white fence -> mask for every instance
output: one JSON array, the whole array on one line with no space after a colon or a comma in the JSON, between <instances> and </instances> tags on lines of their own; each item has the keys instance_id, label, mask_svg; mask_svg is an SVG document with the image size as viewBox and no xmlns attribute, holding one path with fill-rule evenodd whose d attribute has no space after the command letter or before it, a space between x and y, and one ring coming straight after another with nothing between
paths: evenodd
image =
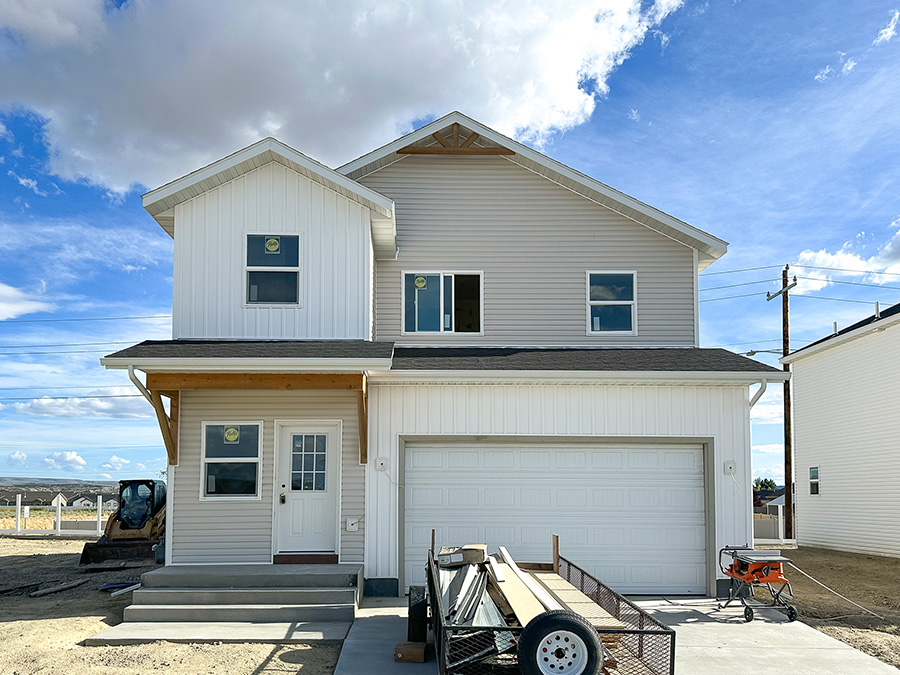
<instances>
[{"instance_id":1,"label":"white fence","mask_svg":"<svg viewBox=\"0 0 900 675\"><path fill-rule=\"evenodd\" d=\"M784 535L784 520L783 505L768 505L766 514L754 513L753 518L754 545L796 545L796 539L786 539Z\"/></svg>"},{"instance_id":2,"label":"white fence","mask_svg":"<svg viewBox=\"0 0 900 675\"><path fill-rule=\"evenodd\" d=\"M34 534L63 536L102 536L106 522L103 516L103 496L98 494L96 506L96 520L87 521L77 520L63 520L62 511L81 510L87 510L82 507L63 507L60 502L54 507L22 506L22 494L16 494L16 506L0 507L0 511L15 509L15 528L0 529L0 534ZM54 529L27 529L27 522L31 509L45 511L55 507Z\"/></svg>"}]
</instances>

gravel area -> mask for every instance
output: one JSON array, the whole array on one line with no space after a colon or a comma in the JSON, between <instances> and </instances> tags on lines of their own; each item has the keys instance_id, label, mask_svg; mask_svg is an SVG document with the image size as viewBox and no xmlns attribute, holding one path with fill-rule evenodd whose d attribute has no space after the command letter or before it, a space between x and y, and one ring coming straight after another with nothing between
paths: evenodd
<instances>
[{"instance_id":1,"label":"gravel area","mask_svg":"<svg viewBox=\"0 0 900 675\"><path fill-rule=\"evenodd\" d=\"M86 647L79 645L83 640L122 620L123 609L130 603L130 593L114 598L98 590L102 584L137 582L141 574L156 567L150 563L145 567L90 573L78 566L83 540L37 539L0 536L0 605L3 609L0 645L0 675L67 675L90 674L105 675L163 670L167 673L190 675L222 673L234 674L299 673L303 675L332 675L340 648L335 646L244 644L179 644L160 642L143 645L112 647ZM30 591L84 578L89 581L73 589L37 598L27 597Z\"/></svg>"}]
</instances>

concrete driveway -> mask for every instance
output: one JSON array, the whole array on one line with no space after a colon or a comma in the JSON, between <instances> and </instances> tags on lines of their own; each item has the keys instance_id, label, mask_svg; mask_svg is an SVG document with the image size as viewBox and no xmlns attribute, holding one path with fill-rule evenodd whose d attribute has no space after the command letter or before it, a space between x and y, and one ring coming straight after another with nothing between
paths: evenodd
<instances>
[{"instance_id":1,"label":"concrete driveway","mask_svg":"<svg viewBox=\"0 0 900 675\"><path fill-rule=\"evenodd\" d=\"M660 599L636 601L636 603L656 618L676 630L676 674L681 675L760 675L789 673L793 675L898 675L897 669L822 633L799 621L790 623L781 612L765 609L756 610L753 622L744 623L743 608L737 604L719 612L714 601L693 599L673 599L680 607Z\"/></svg>"},{"instance_id":2,"label":"concrete driveway","mask_svg":"<svg viewBox=\"0 0 900 675\"><path fill-rule=\"evenodd\" d=\"M673 601L684 605L675 606L661 599L636 601L639 605L676 631L676 675L783 675L898 675L898 670L873 658L798 621L790 624L779 611L758 610L753 622L745 624L740 605L720 612L716 610L714 601L699 599L678 599ZM437 666L432 650L425 664L394 663L393 650L397 643L406 640L406 598L365 598L342 648L335 675L384 674L409 675L437 675Z\"/></svg>"}]
</instances>

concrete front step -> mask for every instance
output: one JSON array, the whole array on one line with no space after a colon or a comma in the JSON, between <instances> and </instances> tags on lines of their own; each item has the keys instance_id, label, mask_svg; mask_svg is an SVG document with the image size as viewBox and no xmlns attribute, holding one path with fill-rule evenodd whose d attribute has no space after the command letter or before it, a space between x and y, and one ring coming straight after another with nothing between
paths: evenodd
<instances>
[{"instance_id":1,"label":"concrete front step","mask_svg":"<svg viewBox=\"0 0 900 675\"><path fill-rule=\"evenodd\" d=\"M326 564L282 565L254 564L250 565L185 565L167 566L141 575L144 588L287 588L310 587L361 587L361 564Z\"/></svg>"},{"instance_id":2,"label":"concrete front step","mask_svg":"<svg viewBox=\"0 0 900 675\"><path fill-rule=\"evenodd\" d=\"M355 614L356 603L345 603L341 604L311 604L299 605L295 604L181 605L157 605L133 604L124 609L123 621L128 623L137 622L249 622L270 623L293 622L352 622Z\"/></svg>"},{"instance_id":3,"label":"concrete front step","mask_svg":"<svg viewBox=\"0 0 900 675\"><path fill-rule=\"evenodd\" d=\"M143 644L158 641L185 643L262 643L283 644L328 643L339 644L345 639L350 627L350 622L292 622L270 623L232 622L135 622L117 624L84 641L85 646L109 646Z\"/></svg>"},{"instance_id":4,"label":"concrete front step","mask_svg":"<svg viewBox=\"0 0 900 675\"><path fill-rule=\"evenodd\" d=\"M134 605L277 605L338 604L355 603L357 589L353 587L262 588L160 588L153 587L139 589L133 592L132 601Z\"/></svg>"}]
</instances>

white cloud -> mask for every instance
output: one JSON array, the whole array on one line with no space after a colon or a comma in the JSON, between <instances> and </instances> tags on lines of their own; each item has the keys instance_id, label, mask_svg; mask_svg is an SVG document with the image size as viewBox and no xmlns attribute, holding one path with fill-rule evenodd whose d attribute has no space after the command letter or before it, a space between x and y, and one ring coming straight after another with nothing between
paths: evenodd
<instances>
[{"instance_id":1,"label":"white cloud","mask_svg":"<svg viewBox=\"0 0 900 675\"><path fill-rule=\"evenodd\" d=\"M113 471L120 471L131 463L130 460L113 455L112 455L108 461L101 464L99 468Z\"/></svg>"},{"instance_id":2,"label":"white cloud","mask_svg":"<svg viewBox=\"0 0 900 675\"><path fill-rule=\"evenodd\" d=\"M893 10L891 18L887 26L881 30L875 39L872 44L877 45L890 41L896 34L897 30L898 20L900 20L900 10Z\"/></svg>"},{"instance_id":3,"label":"white cloud","mask_svg":"<svg viewBox=\"0 0 900 675\"><path fill-rule=\"evenodd\" d=\"M28 456L27 453L20 451L16 451L7 456L9 457L7 459L9 465L14 466L24 466Z\"/></svg>"},{"instance_id":4,"label":"white cloud","mask_svg":"<svg viewBox=\"0 0 900 675\"><path fill-rule=\"evenodd\" d=\"M783 484L784 480L784 468L782 464L776 464L771 466L757 469L754 468L753 473L753 478L772 478L778 484Z\"/></svg>"},{"instance_id":5,"label":"white cloud","mask_svg":"<svg viewBox=\"0 0 900 675\"><path fill-rule=\"evenodd\" d=\"M12 177L22 186L32 191L39 196L47 196L48 193L39 189L38 185L36 180L29 178L21 177L11 170L9 170L6 174Z\"/></svg>"},{"instance_id":6,"label":"white cloud","mask_svg":"<svg viewBox=\"0 0 900 675\"><path fill-rule=\"evenodd\" d=\"M112 475L111 475L107 473L102 473L98 475L100 476L99 477L103 479L110 480L112 479Z\"/></svg>"},{"instance_id":7,"label":"white cloud","mask_svg":"<svg viewBox=\"0 0 900 675\"><path fill-rule=\"evenodd\" d=\"M753 453L783 455L784 453L784 447L783 443L777 443L773 444L755 445L752 448Z\"/></svg>"},{"instance_id":8,"label":"white cloud","mask_svg":"<svg viewBox=\"0 0 900 675\"><path fill-rule=\"evenodd\" d=\"M5 139L11 141L13 140L13 135L4 124L0 121L0 139ZM0 163L4 163L4 158L0 157Z\"/></svg>"},{"instance_id":9,"label":"white cloud","mask_svg":"<svg viewBox=\"0 0 900 675\"><path fill-rule=\"evenodd\" d=\"M46 468L53 470L67 470L82 471L87 463L76 451L67 451L65 452L55 452L43 459L43 463Z\"/></svg>"},{"instance_id":10,"label":"white cloud","mask_svg":"<svg viewBox=\"0 0 900 675\"><path fill-rule=\"evenodd\" d=\"M145 464L141 463L135 463L135 468L140 471L145 471L147 467L146 466Z\"/></svg>"},{"instance_id":11,"label":"white cloud","mask_svg":"<svg viewBox=\"0 0 900 675\"><path fill-rule=\"evenodd\" d=\"M845 75L849 73L856 67L857 63L854 59L850 58L844 62L841 71Z\"/></svg>"},{"instance_id":12,"label":"white cloud","mask_svg":"<svg viewBox=\"0 0 900 675\"><path fill-rule=\"evenodd\" d=\"M814 79L819 82L825 82L834 72L830 65L829 65L822 69L815 75Z\"/></svg>"},{"instance_id":13,"label":"white cloud","mask_svg":"<svg viewBox=\"0 0 900 675\"><path fill-rule=\"evenodd\" d=\"M0 282L0 321L7 319L11 319L23 315L36 312L50 311L54 309L53 305L30 297L26 293L19 289ZM0 244L0 249L3 249L2 244Z\"/></svg>"},{"instance_id":14,"label":"white cloud","mask_svg":"<svg viewBox=\"0 0 900 675\"><path fill-rule=\"evenodd\" d=\"M66 45L80 44L87 47L104 28L104 0L59 0L35 3L24 0L0 0L0 28L10 31L31 45L41 48L51 48Z\"/></svg>"},{"instance_id":15,"label":"white cloud","mask_svg":"<svg viewBox=\"0 0 900 675\"><path fill-rule=\"evenodd\" d=\"M628 118L633 121L640 121L640 117L639 112L635 109L630 109L629 113L628 114Z\"/></svg>"},{"instance_id":16,"label":"white cloud","mask_svg":"<svg viewBox=\"0 0 900 675\"><path fill-rule=\"evenodd\" d=\"M370 0L324 3L298 3L287 0L258 4L235 0L161 0L157 2L130 2L102 17L97 0L76 11L76 0L61 9L45 9L30 16L18 7L5 22L25 46L9 53L0 72L0 109L21 106L44 118L50 172L68 180L83 179L122 194L138 183L152 188L270 134L331 165L345 161L409 130L411 123L458 109L522 141L539 144L552 134L585 122L608 89L607 78L665 17L682 6L684 0L610 0L601 4L587 0L523 0L498 4L467 0L375 4Z\"/></svg>"},{"instance_id":17,"label":"white cloud","mask_svg":"<svg viewBox=\"0 0 900 675\"><path fill-rule=\"evenodd\" d=\"M101 390L99 392L81 397L63 397L57 398L46 396L11 405L19 413L36 416L60 418L90 416L103 418L130 419L150 418L154 416L152 409L143 397L124 387ZM128 393L119 398L89 398L90 395L109 395L118 391Z\"/></svg>"}]
</instances>

